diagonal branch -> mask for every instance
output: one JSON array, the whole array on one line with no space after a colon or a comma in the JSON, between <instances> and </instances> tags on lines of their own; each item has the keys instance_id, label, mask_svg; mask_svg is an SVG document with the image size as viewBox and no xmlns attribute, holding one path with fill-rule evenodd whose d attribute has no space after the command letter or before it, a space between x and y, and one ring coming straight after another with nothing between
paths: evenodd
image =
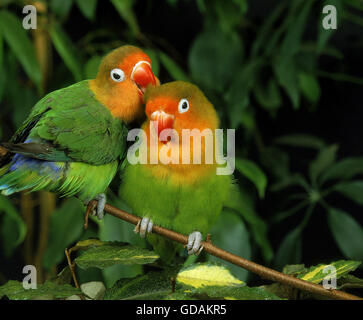
<instances>
[{"instance_id":1,"label":"diagonal branch","mask_svg":"<svg viewBox=\"0 0 363 320\"><path fill-rule=\"evenodd\" d=\"M217 257L241 267L260 276L262 278L276 282L277 282L328 298L338 300L363 300L363 298L338 290L326 289L322 286L303 280L294 277L274 270L255 263L221 249L215 246L208 241L202 242L203 250ZM188 237L184 235L159 226L153 225L152 232L185 245L188 241ZM104 211L118 218L133 224L136 225L142 219L110 205L106 204ZM90 202L89 206L94 206L96 203L96 199Z\"/></svg>"}]
</instances>

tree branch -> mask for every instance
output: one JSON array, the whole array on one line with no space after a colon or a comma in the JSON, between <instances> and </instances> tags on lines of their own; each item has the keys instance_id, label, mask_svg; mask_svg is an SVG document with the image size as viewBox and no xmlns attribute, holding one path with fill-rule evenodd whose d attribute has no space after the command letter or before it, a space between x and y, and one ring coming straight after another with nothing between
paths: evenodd
<instances>
[{"instance_id":1,"label":"tree branch","mask_svg":"<svg viewBox=\"0 0 363 320\"><path fill-rule=\"evenodd\" d=\"M262 278L287 285L292 287L328 298L339 300L363 300L363 298L338 290L326 289L322 286L303 280L294 277L268 268L250 261L214 246L210 241L202 241L203 250L215 256L245 269L258 275ZM152 229L152 232L185 245L188 241L188 237L178 233L162 227L154 225ZM140 218L110 205L106 204L104 211L116 217L135 225L142 219ZM90 202L89 207L94 207L98 202L94 200ZM87 215L85 226L87 225Z\"/></svg>"}]
</instances>

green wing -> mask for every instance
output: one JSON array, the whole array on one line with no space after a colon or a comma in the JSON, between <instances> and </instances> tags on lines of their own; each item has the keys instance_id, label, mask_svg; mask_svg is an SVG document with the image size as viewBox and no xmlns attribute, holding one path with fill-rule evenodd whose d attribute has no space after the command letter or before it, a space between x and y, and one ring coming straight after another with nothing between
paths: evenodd
<instances>
[{"instance_id":1,"label":"green wing","mask_svg":"<svg viewBox=\"0 0 363 320\"><path fill-rule=\"evenodd\" d=\"M125 152L127 129L124 123L113 117L107 108L97 101L93 93L89 88L89 81L85 80L63 89L52 92L39 101L34 107L31 113L24 123L15 134L9 144L2 144L11 151L39 159L50 161L60 161L81 162L97 165L109 163L119 158ZM32 141L24 144L25 140Z\"/></svg>"}]
</instances>

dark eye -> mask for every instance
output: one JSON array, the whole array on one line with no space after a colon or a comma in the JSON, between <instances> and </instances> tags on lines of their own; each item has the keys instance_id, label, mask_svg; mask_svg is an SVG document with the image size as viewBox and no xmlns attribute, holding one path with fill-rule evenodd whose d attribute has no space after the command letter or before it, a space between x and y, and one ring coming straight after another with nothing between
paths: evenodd
<instances>
[{"instance_id":1,"label":"dark eye","mask_svg":"<svg viewBox=\"0 0 363 320\"><path fill-rule=\"evenodd\" d=\"M189 109L189 103L187 99L181 99L179 102L178 109L179 113L183 113L188 111Z\"/></svg>"},{"instance_id":2,"label":"dark eye","mask_svg":"<svg viewBox=\"0 0 363 320\"><path fill-rule=\"evenodd\" d=\"M114 80L116 82L120 82L124 80L125 80L125 76L124 72L120 69L118 68L114 68L116 69L111 70L110 75L113 81Z\"/></svg>"}]
</instances>

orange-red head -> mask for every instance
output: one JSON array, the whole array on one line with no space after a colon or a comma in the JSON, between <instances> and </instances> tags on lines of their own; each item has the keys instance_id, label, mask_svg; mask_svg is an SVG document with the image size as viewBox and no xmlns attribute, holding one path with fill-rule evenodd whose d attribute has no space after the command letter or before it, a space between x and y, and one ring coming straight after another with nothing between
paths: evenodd
<instances>
[{"instance_id":1,"label":"orange-red head","mask_svg":"<svg viewBox=\"0 0 363 320\"><path fill-rule=\"evenodd\" d=\"M151 68L151 61L147 54L137 47L126 45L114 50L104 57L101 63L96 79L92 80L90 85L92 90L95 94L97 99L107 107L115 117L119 118L126 122L134 120L143 115L143 95L148 85L158 85L159 81L154 75Z\"/></svg>"},{"instance_id":2,"label":"orange-red head","mask_svg":"<svg viewBox=\"0 0 363 320\"><path fill-rule=\"evenodd\" d=\"M183 129L198 129L202 131L205 129L210 129L214 131L218 127L219 123L218 117L213 106L198 87L190 83L181 81L175 81L156 87L149 87L145 95L145 101L146 105L145 112L149 121L157 121L158 125L158 135L165 129L175 129L181 138Z\"/></svg>"}]
</instances>

